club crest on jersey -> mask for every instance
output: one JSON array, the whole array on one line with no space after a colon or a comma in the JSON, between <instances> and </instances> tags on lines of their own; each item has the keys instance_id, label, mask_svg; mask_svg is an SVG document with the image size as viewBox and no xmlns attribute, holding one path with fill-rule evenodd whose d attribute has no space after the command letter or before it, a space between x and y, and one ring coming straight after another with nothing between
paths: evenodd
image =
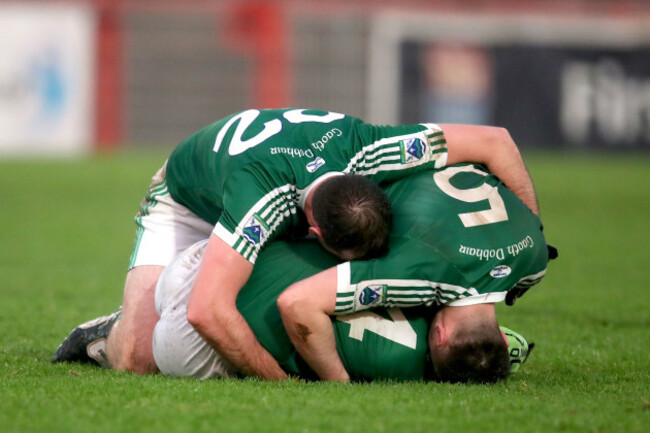
<instances>
[{"instance_id":1,"label":"club crest on jersey","mask_svg":"<svg viewBox=\"0 0 650 433\"><path fill-rule=\"evenodd\" d=\"M367 306L379 303L386 298L387 287L386 285L369 285L362 290L358 297L359 304Z\"/></svg>"},{"instance_id":2,"label":"club crest on jersey","mask_svg":"<svg viewBox=\"0 0 650 433\"><path fill-rule=\"evenodd\" d=\"M505 265L500 265L495 267L490 271L490 275L494 278L502 278L508 276L512 272L511 268Z\"/></svg>"},{"instance_id":3,"label":"club crest on jersey","mask_svg":"<svg viewBox=\"0 0 650 433\"><path fill-rule=\"evenodd\" d=\"M243 235L248 241L254 245L258 245L268 236L269 228L267 224L264 221L258 214L254 214L248 221L245 225L243 231Z\"/></svg>"},{"instance_id":4,"label":"club crest on jersey","mask_svg":"<svg viewBox=\"0 0 650 433\"><path fill-rule=\"evenodd\" d=\"M400 148L401 162L404 164L419 160L423 158L426 148L424 141L418 138L412 138L400 141Z\"/></svg>"},{"instance_id":5,"label":"club crest on jersey","mask_svg":"<svg viewBox=\"0 0 650 433\"><path fill-rule=\"evenodd\" d=\"M307 172L313 173L325 164L325 160L321 157L316 157L317 158L310 162L306 165Z\"/></svg>"}]
</instances>

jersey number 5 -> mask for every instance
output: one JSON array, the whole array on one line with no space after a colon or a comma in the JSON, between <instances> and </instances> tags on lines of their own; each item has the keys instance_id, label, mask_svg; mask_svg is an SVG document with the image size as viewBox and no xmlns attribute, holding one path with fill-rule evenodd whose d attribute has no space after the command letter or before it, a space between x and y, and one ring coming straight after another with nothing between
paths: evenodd
<instances>
[{"instance_id":1,"label":"jersey number 5","mask_svg":"<svg viewBox=\"0 0 650 433\"><path fill-rule=\"evenodd\" d=\"M439 189L451 197L464 202L471 203L487 200L490 208L486 210L457 214L465 227L471 227L500 222L508 220L508 216L503 199L499 194L497 187L484 183L478 187L466 189L459 189L450 184L450 178L461 172L472 172L488 177L488 173L470 166L461 166L459 167L450 167L434 174L433 178Z\"/></svg>"}]
</instances>

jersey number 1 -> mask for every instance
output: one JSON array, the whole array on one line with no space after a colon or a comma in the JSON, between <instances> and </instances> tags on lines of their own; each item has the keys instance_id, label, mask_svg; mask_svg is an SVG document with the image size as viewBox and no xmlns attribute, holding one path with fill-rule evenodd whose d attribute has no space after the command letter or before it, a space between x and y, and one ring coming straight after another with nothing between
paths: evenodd
<instances>
[{"instance_id":1,"label":"jersey number 1","mask_svg":"<svg viewBox=\"0 0 650 433\"><path fill-rule=\"evenodd\" d=\"M417 335L415 331L400 309L389 309L388 312L392 320L387 319L372 312L368 311L361 312L348 315L337 316L337 320L350 324L350 330L349 337L363 342L364 331L368 331L401 345L414 349L416 348L417 340Z\"/></svg>"}]
</instances>

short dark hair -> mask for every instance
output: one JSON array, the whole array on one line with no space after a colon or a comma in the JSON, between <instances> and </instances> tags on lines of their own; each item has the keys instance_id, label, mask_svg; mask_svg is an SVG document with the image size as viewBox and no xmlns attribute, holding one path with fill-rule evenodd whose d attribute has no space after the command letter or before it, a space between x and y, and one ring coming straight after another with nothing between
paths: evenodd
<instances>
[{"instance_id":1,"label":"short dark hair","mask_svg":"<svg viewBox=\"0 0 650 433\"><path fill-rule=\"evenodd\" d=\"M355 258L362 258L367 259L381 256L387 253L390 233L392 225L392 214L390 202L383 190L376 184L363 176L346 174L329 178L316 188L312 201L313 216L321 231L324 243L334 251L352 250L355 254Z\"/></svg>"},{"instance_id":2,"label":"short dark hair","mask_svg":"<svg viewBox=\"0 0 650 433\"><path fill-rule=\"evenodd\" d=\"M471 324L456 332L450 337L450 341L446 350L432 351L432 360L437 378L442 382L457 383L468 383L491 384L508 378L510 371L510 362L506 343L497 324L480 322Z\"/></svg>"}]
</instances>

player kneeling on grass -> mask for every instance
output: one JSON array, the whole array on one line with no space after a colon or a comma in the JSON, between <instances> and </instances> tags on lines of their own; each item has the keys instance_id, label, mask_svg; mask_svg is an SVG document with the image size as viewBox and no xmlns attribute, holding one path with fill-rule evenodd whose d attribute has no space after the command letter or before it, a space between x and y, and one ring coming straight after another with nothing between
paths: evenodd
<instances>
[{"instance_id":1,"label":"player kneeling on grass","mask_svg":"<svg viewBox=\"0 0 650 433\"><path fill-rule=\"evenodd\" d=\"M286 375L270 354L259 343L236 306L236 296L247 280L262 249L281 236L311 233L317 236L329 250L346 260L381 254L385 249L390 216L377 185L402 178L416 172L465 161L482 163L495 173L536 212L536 203L533 187L516 145L505 129L485 126L428 124L392 126L372 125L342 113L303 109L249 109L226 117L204 128L181 142L155 177L136 218L138 230L124 289L123 310L76 328L55 353L52 361L93 360L119 369L148 374L156 370L151 348L152 331L158 319L154 304L154 291L160 274L173 258L198 240L209 239L201 270L196 279L189 303L188 318L197 330L225 357L249 374L268 379L281 379ZM353 206L364 217L323 220L325 202L332 202L334 214L340 216L344 207L338 199L325 197L322 193L333 182L345 183L329 190L360 193L352 200L365 206ZM328 233L339 235L343 229L340 221L352 222L352 230L335 244ZM359 191L354 185L362 183L369 186ZM367 224L369 216L379 224Z\"/></svg>"},{"instance_id":2,"label":"player kneeling on grass","mask_svg":"<svg viewBox=\"0 0 650 433\"><path fill-rule=\"evenodd\" d=\"M548 254L539 218L497 179L479 166L461 165L410 176L387 187L386 192L393 204L394 224L391 233L389 254L381 259L342 263L297 283L282 281L281 287L292 286L277 299L283 321L294 345L320 378L346 381L357 377L344 362L336 346L335 332L348 333L350 341L370 341L382 336L383 342L401 350L419 348L427 352L426 337L435 308L442 307L431 331L433 346L444 352L455 340L465 323L485 323L497 336L494 302L505 300L511 304L517 296L542 278L546 270ZM460 378L442 376L443 368L438 367L442 380L453 381L492 382L507 376L506 368L499 368L496 374L491 366L486 377L484 365L494 365L482 355L477 364L479 372L455 372ZM426 306L378 312L363 312L360 319L343 327L349 313L372 308ZM419 331L415 330L415 322L407 320L417 311L425 311L430 317L420 320ZM491 352L503 366L507 363L507 351L502 347ZM265 319L259 314L245 314L246 319L255 331L252 321ZM294 258L281 261L292 270L299 267ZM264 347L273 354L274 331ZM403 361L390 364L401 371L410 363ZM255 333L261 341L263 329L274 329L265 323ZM165 306L157 300L158 313L165 317ZM188 315L177 308L172 308L184 322ZM305 277L337 262L332 262L301 276ZM165 359L155 356L160 368L165 370ZM271 264L274 257L271 250L263 256ZM193 347L179 338L180 349ZM274 353L279 364L289 372L281 357ZM172 299L177 296L173 290L181 284L171 284ZM371 377L395 377L395 371L386 376L376 375ZM491 341L498 346L498 338L491 337ZM270 293L260 289L258 296ZM331 324L335 313L337 327ZM237 308L243 307L238 296ZM180 375L197 375L181 371ZM308 261L309 255L298 255ZM207 349L204 340L197 340ZM418 345L418 337L425 341ZM370 353L384 353L383 349ZM329 370L329 363L336 366Z\"/></svg>"}]
</instances>

